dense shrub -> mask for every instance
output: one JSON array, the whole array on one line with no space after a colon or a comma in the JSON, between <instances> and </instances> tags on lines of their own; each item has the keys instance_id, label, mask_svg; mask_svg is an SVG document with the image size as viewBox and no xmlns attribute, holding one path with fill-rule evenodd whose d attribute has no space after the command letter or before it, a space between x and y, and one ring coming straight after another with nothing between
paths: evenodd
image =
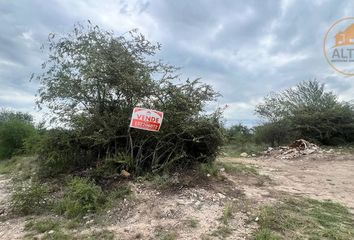
<instances>
[{"instance_id":1,"label":"dense shrub","mask_svg":"<svg viewBox=\"0 0 354 240\"><path fill-rule=\"evenodd\" d=\"M266 143L272 146L273 147L288 143L297 138L298 137L296 133L294 133L289 125L290 124L285 121L279 121L275 122L271 122L260 125L255 127L254 136L255 141L257 144Z\"/></svg>"},{"instance_id":2,"label":"dense shrub","mask_svg":"<svg viewBox=\"0 0 354 240\"><path fill-rule=\"evenodd\" d=\"M9 158L15 154L24 150L24 142L28 139L36 137L37 132L32 122L32 117L28 114L17 112L13 112L4 110L0 112L0 159L4 159Z\"/></svg>"},{"instance_id":3,"label":"dense shrub","mask_svg":"<svg viewBox=\"0 0 354 240\"><path fill-rule=\"evenodd\" d=\"M117 170L124 168L129 171L138 175L144 172L156 172L190 165L199 162L212 162L218 153L222 140L220 128L220 110L208 115L203 111L207 102L215 100L218 95L209 85L203 84L198 80L180 81L175 67L153 60L155 55L160 48L160 44L153 44L146 40L144 36L133 31L121 36L117 36L89 24L86 28L77 24L73 33L58 37L50 35L48 46L50 54L49 59L44 65L44 74L37 76L41 84L38 102L39 106L46 105L54 114L53 120L65 126L65 130L53 130L45 140L40 156L41 164L44 168L43 172L57 173L83 169L100 165L113 164ZM132 109L137 106L164 111L164 119L160 132L151 132L128 128ZM124 161L114 161L122 156L127 156Z\"/></svg>"},{"instance_id":4,"label":"dense shrub","mask_svg":"<svg viewBox=\"0 0 354 240\"><path fill-rule=\"evenodd\" d=\"M95 212L102 207L105 201L101 188L93 183L92 181L86 179L75 177L68 182L68 187L62 200L58 203L57 208L58 212L70 218L75 218L84 216L86 214Z\"/></svg>"},{"instance_id":5,"label":"dense shrub","mask_svg":"<svg viewBox=\"0 0 354 240\"><path fill-rule=\"evenodd\" d=\"M260 116L269 121L266 124L258 128L258 134L260 140L269 142L273 144L287 141L289 137L298 138L304 138L318 143L331 145L334 144L341 144L354 141L354 106L348 102L344 102L338 101L337 97L331 92L326 92L324 88L324 84L320 84L317 80L299 83L296 87L291 88L279 93L273 93L264 99L264 102L257 106L256 111Z\"/></svg>"}]
</instances>

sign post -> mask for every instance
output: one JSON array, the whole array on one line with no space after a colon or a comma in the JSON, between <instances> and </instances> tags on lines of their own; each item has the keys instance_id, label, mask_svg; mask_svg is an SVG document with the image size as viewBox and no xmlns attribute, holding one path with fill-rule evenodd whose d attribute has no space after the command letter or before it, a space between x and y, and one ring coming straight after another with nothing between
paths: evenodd
<instances>
[{"instance_id":1,"label":"sign post","mask_svg":"<svg viewBox=\"0 0 354 240\"><path fill-rule=\"evenodd\" d=\"M163 117L163 112L162 112L155 110L136 107L133 110L130 126L131 128L135 128L150 131L155 131L155 132L159 131L162 123Z\"/></svg>"}]
</instances>

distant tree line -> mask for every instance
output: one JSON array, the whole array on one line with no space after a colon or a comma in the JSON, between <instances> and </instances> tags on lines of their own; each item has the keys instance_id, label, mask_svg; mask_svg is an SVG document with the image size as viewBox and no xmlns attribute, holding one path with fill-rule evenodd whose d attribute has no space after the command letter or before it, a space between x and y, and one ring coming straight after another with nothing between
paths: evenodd
<instances>
[{"instance_id":1,"label":"distant tree line","mask_svg":"<svg viewBox=\"0 0 354 240\"><path fill-rule=\"evenodd\" d=\"M256 114L265 120L264 123L251 129L241 125L237 125L230 128L226 131L228 135L228 140L236 140L241 144L245 141L254 141L258 143L265 143L272 146L286 144L296 139L302 138L319 144L330 145L334 145L345 144L354 142L354 107L352 103L339 101L336 95L331 92L325 91L325 86L316 80L302 82L294 87L278 93L272 93L265 97L263 102L256 107Z\"/></svg>"},{"instance_id":2,"label":"distant tree line","mask_svg":"<svg viewBox=\"0 0 354 240\"><path fill-rule=\"evenodd\" d=\"M34 153L35 145L38 139L38 132L33 122L33 118L30 114L26 113L10 111L11 110L2 109L0 112L0 160L11 158L14 154L23 153Z\"/></svg>"}]
</instances>

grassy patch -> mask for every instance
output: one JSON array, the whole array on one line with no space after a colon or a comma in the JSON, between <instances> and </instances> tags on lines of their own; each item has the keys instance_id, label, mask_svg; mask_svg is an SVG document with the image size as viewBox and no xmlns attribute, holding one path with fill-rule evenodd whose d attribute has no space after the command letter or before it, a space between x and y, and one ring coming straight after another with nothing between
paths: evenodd
<instances>
[{"instance_id":1,"label":"grassy patch","mask_svg":"<svg viewBox=\"0 0 354 240\"><path fill-rule=\"evenodd\" d=\"M267 206L263 208L260 214L259 221L260 228L255 235L255 239L259 240L272 239L340 239L354 239L354 217L346 208L339 204L328 201L321 201L305 198L298 198L290 197L283 200L283 202L272 206Z\"/></svg>"},{"instance_id":2,"label":"grassy patch","mask_svg":"<svg viewBox=\"0 0 354 240\"><path fill-rule=\"evenodd\" d=\"M233 162L217 162L216 165L217 165L219 169L224 168L226 173L233 174L246 174L255 175L259 175L259 174L257 170L254 166L241 163Z\"/></svg>"},{"instance_id":3,"label":"grassy patch","mask_svg":"<svg viewBox=\"0 0 354 240\"><path fill-rule=\"evenodd\" d=\"M266 228L259 230L255 236L254 239L257 240L280 240L281 238L270 230Z\"/></svg>"},{"instance_id":4,"label":"grassy patch","mask_svg":"<svg viewBox=\"0 0 354 240\"><path fill-rule=\"evenodd\" d=\"M94 184L93 182L83 178L75 177L68 182L68 187L63 199L58 203L56 208L59 213L64 215L69 218L78 218L83 216L89 213L93 213L102 208L105 203L105 199L102 191L100 187Z\"/></svg>"},{"instance_id":5,"label":"grassy patch","mask_svg":"<svg viewBox=\"0 0 354 240\"><path fill-rule=\"evenodd\" d=\"M265 145L261 145L253 143L249 143L239 144L235 143L235 144L230 143L230 144L223 146L222 149L223 155L229 157L240 157L240 154L244 152L245 152L249 155L253 154L260 155L258 154L266 148Z\"/></svg>"},{"instance_id":6,"label":"grassy patch","mask_svg":"<svg viewBox=\"0 0 354 240\"><path fill-rule=\"evenodd\" d=\"M221 219L223 223L223 224L227 225L229 221L232 217L233 215L233 211L234 207L232 203L229 202L225 204L223 211L222 219Z\"/></svg>"},{"instance_id":7,"label":"grassy patch","mask_svg":"<svg viewBox=\"0 0 354 240\"><path fill-rule=\"evenodd\" d=\"M50 203L49 198L49 188L44 184L43 184L29 180L16 184L13 192L11 196L11 203L13 211L16 213L24 215L33 214L37 214L42 212L48 207Z\"/></svg>"},{"instance_id":8,"label":"grassy patch","mask_svg":"<svg viewBox=\"0 0 354 240\"><path fill-rule=\"evenodd\" d=\"M44 233L51 230L59 230L60 228L60 223L57 221L53 219L43 219L41 220L31 220L27 222L25 226L25 230L36 231L34 232L40 233Z\"/></svg>"},{"instance_id":9,"label":"grassy patch","mask_svg":"<svg viewBox=\"0 0 354 240\"><path fill-rule=\"evenodd\" d=\"M200 170L201 174L206 176L206 175L215 177L219 175L220 167L218 165L213 162L209 163L204 163L200 165Z\"/></svg>"},{"instance_id":10,"label":"grassy patch","mask_svg":"<svg viewBox=\"0 0 354 240\"><path fill-rule=\"evenodd\" d=\"M15 158L10 158L12 159L1 160L0 163L0 174L9 174L13 172L15 170L17 162Z\"/></svg>"},{"instance_id":11,"label":"grassy patch","mask_svg":"<svg viewBox=\"0 0 354 240\"><path fill-rule=\"evenodd\" d=\"M216 161L218 162L214 162L205 164L201 164L200 168L200 172L204 175L212 176L215 177L219 176L219 174L222 170L226 172L227 173L236 175L240 174L247 175L259 175L258 171L257 171L256 167L255 167L251 165L247 165L243 163L232 162L228 162Z\"/></svg>"},{"instance_id":12,"label":"grassy patch","mask_svg":"<svg viewBox=\"0 0 354 240\"><path fill-rule=\"evenodd\" d=\"M131 186L119 186L121 187L117 187L111 190L108 194L107 200L106 207L110 207L114 206L117 202L121 201L126 198L131 198L133 193L130 187Z\"/></svg>"},{"instance_id":13,"label":"grassy patch","mask_svg":"<svg viewBox=\"0 0 354 240\"><path fill-rule=\"evenodd\" d=\"M15 156L10 159L2 160L0 162L0 174L9 174L19 172L27 177L28 177L35 172L35 161L36 157Z\"/></svg>"},{"instance_id":14,"label":"grassy patch","mask_svg":"<svg viewBox=\"0 0 354 240\"><path fill-rule=\"evenodd\" d=\"M44 234L44 236L40 239L45 240L71 240L76 239L71 236L72 235L67 234L60 230L56 230L58 231L48 232Z\"/></svg>"}]
</instances>

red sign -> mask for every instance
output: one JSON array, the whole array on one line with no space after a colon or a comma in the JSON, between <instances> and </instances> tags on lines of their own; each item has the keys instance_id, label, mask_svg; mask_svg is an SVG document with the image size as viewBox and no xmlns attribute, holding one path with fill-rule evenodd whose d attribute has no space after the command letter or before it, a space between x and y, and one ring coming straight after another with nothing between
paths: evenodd
<instances>
[{"instance_id":1,"label":"red sign","mask_svg":"<svg viewBox=\"0 0 354 240\"><path fill-rule=\"evenodd\" d=\"M146 109L137 107L133 109L132 118L131 117L130 127L135 128L151 131L159 131L163 118L163 112L158 111L149 109Z\"/></svg>"}]
</instances>

